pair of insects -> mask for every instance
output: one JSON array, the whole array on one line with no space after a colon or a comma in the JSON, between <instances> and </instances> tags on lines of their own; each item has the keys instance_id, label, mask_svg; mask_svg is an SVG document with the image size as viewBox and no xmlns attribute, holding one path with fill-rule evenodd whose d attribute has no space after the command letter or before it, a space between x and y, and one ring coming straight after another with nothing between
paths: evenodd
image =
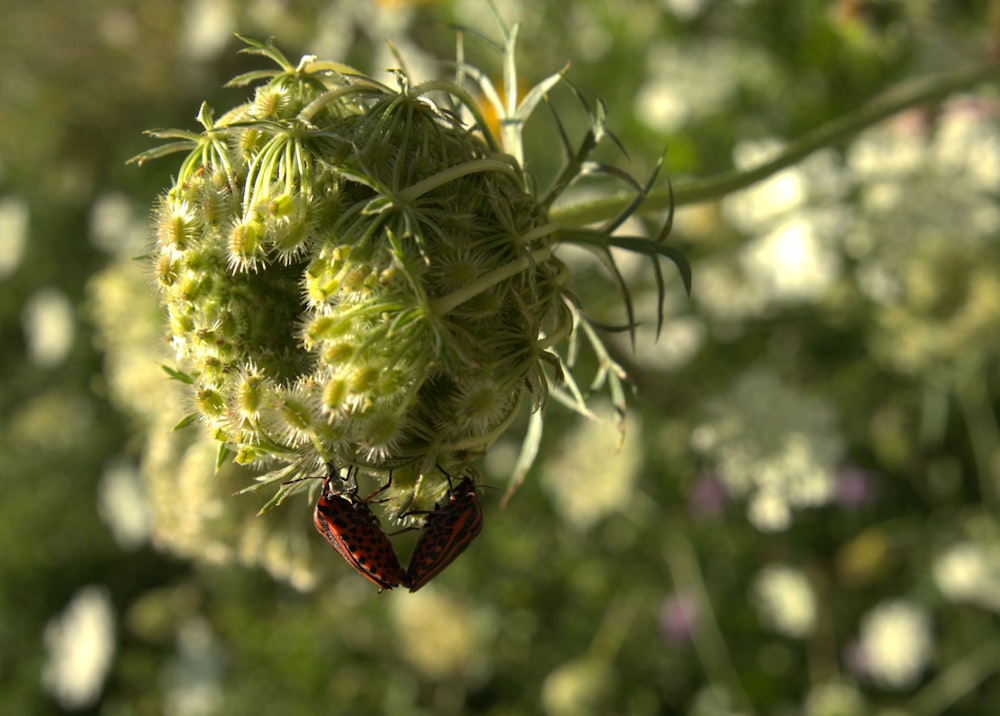
<instances>
[{"instance_id":1,"label":"pair of insects","mask_svg":"<svg viewBox=\"0 0 1000 716\"><path fill-rule=\"evenodd\" d=\"M406 570L402 568L386 534L382 530L368 503L377 495L389 487L389 483L364 499L358 498L356 482L346 490L334 490L334 480L339 478L337 469L332 464L323 480L322 490L314 511L315 527L350 565L382 590L388 590L398 586L408 587L411 593L417 591L457 558L480 532L483 524L482 511L472 479L465 476L457 486L452 485L450 476L447 501L431 510L409 514L426 514L425 519Z\"/></svg>"}]
</instances>

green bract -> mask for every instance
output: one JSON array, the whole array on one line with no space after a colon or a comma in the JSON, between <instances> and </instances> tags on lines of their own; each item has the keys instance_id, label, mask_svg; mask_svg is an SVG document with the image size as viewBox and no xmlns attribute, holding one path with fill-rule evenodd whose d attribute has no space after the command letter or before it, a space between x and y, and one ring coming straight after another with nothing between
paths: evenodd
<instances>
[{"instance_id":1,"label":"green bract","mask_svg":"<svg viewBox=\"0 0 1000 716\"><path fill-rule=\"evenodd\" d=\"M262 81L251 100L216 119L205 105L199 114L204 132L160 131L153 135L178 140L140 156L140 161L179 150L189 151L173 186L159 199L155 211L155 270L177 364L174 374L191 383L194 415L238 462L275 467L267 481L313 474L324 463L359 466L368 473L393 473L396 486L405 490L429 473L440 478L424 492L433 497L446 487L440 471L456 474L484 454L507 428L529 396L536 413L544 405L552 377L562 377L563 361L553 349L576 334L582 320L576 299L568 293L569 270L553 253L554 243L571 240L602 253L617 276L610 252L612 224L594 231L566 231L547 219L550 202L585 170L584 157L602 136L600 118L551 191L537 198L520 162L520 125L560 75L549 78L516 107L500 105L506 136L495 141L468 93L458 84L435 82L412 87L405 73L397 70L398 87L391 88L347 67L307 57L293 67L273 45L246 39L253 52L272 58L279 69L238 77L236 85ZM586 335L604 361L603 370L619 403L621 374L588 326ZM492 89L481 73L459 62L460 74ZM540 428L537 423L522 463L530 463ZM459 119L462 109L476 118L470 128ZM657 241L648 253L669 255ZM572 381L567 395L581 396Z\"/></svg>"}]
</instances>

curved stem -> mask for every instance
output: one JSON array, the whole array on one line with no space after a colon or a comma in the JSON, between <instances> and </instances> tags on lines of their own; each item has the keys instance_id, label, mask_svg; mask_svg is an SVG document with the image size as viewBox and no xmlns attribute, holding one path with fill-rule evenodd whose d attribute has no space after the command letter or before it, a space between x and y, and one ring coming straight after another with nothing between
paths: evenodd
<instances>
[{"instance_id":1,"label":"curved stem","mask_svg":"<svg viewBox=\"0 0 1000 716\"><path fill-rule=\"evenodd\" d=\"M565 321L551 334L539 338L537 342L537 348L542 351L550 349L560 344L570 333L572 329L572 325L569 321Z\"/></svg>"},{"instance_id":2,"label":"curved stem","mask_svg":"<svg viewBox=\"0 0 1000 716\"><path fill-rule=\"evenodd\" d=\"M859 132L902 110L942 99L954 93L985 81L998 79L998 63L987 63L912 81L896 87L853 112L833 120L788 145L776 158L750 170L727 172L714 177L673 182L673 206L681 206L719 198L725 195L752 185L799 161L817 150L840 144ZM549 218L566 226L581 226L609 219L617 215L634 197L630 195L610 197L552 208ZM649 193L641 205L639 211L663 210L670 206L670 193L666 187Z\"/></svg>"},{"instance_id":3,"label":"curved stem","mask_svg":"<svg viewBox=\"0 0 1000 716\"><path fill-rule=\"evenodd\" d=\"M710 680L724 685L735 704L734 710L749 714L755 714L751 700L745 690L715 615L712 602L694 549L684 532L678 529L670 529L671 535L665 542L665 560L673 581L679 591L692 595L699 607L697 627L693 636L693 646Z\"/></svg>"},{"instance_id":4,"label":"curved stem","mask_svg":"<svg viewBox=\"0 0 1000 716\"><path fill-rule=\"evenodd\" d=\"M979 686L982 682L1000 672L1000 646L991 639L987 639L982 645L954 662L917 693L907 705L907 711L917 716L937 716L948 712L955 703Z\"/></svg>"},{"instance_id":5,"label":"curved stem","mask_svg":"<svg viewBox=\"0 0 1000 716\"><path fill-rule=\"evenodd\" d=\"M954 391L959 410L964 418L980 486L981 500L988 510L995 513L1000 505L1000 495L997 488L992 467L996 455L1000 453L1000 429L989 398L988 376L977 356L967 356L960 366L960 373L956 376Z\"/></svg>"},{"instance_id":6,"label":"curved stem","mask_svg":"<svg viewBox=\"0 0 1000 716\"><path fill-rule=\"evenodd\" d=\"M507 416L491 430L484 434L468 436L446 443L441 443L440 448L445 451L454 452L482 447L489 447L511 426L518 415L522 401L519 397L512 406Z\"/></svg>"},{"instance_id":7,"label":"curved stem","mask_svg":"<svg viewBox=\"0 0 1000 716\"><path fill-rule=\"evenodd\" d=\"M422 195L438 187L464 176L476 173L495 172L505 173L519 183L519 176L509 162L492 159L477 159L450 167L409 186L398 194L400 201L410 202L418 198Z\"/></svg>"},{"instance_id":8,"label":"curved stem","mask_svg":"<svg viewBox=\"0 0 1000 716\"><path fill-rule=\"evenodd\" d=\"M321 94L311 101L299 112L298 119L304 122L308 122L312 120L316 113L322 108L340 98L355 94L376 94L377 91L368 85L362 84L347 84L349 85L335 87Z\"/></svg>"},{"instance_id":9,"label":"curved stem","mask_svg":"<svg viewBox=\"0 0 1000 716\"><path fill-rule=\"evenodd\" d=\"M475 281L447 295L431 301L430 306L435 315L442 316L446 315L453 309L493 286L527 269L533 265L548 258L551 254L551 248L547 247L533 251L529 256L523 256L480 277Z\"/></svg>"}]
</instances>

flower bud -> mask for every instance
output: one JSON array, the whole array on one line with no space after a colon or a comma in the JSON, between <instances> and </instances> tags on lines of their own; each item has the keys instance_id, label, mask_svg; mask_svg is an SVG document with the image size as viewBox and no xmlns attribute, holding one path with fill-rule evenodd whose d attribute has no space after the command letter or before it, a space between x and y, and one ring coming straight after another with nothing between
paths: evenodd
<instances>
[{"instance_id":1,"label":"flower bud","mask_svg":"<svg viewBox=\"0 0 1000 716\"><path fill-rule=\"evenodd\" d=\"M594 126L552 191L538 197L535 179L525 174L517 129L525 118L520 108L501 146L485 126L465 126L458 110L471 99L466 89L442 81L414 86L401 70L397 90L356 73L341 74L334 64L305 58L296 68L271 44L247 40L256 53L276 60L279 70L242 77L267 78L248 101L217 117L205 104L197 117L206 130L200 135L170 130L156 135L181 140L147 156L159 156L190 142L190 153L154 212L156 239L153 262L177 374L191 378L194 408L212 436L241 462L269 463L273 480L308 475L325 463L354 466L376 476L392 472L415 493L429 475L424 494L445 494L448 487L442 465L457 472L491 448L527 398L535 411L545 406L550 381L562 379L565 360L554 351L583 321L578 299L569 293L569 270L552 252L557 241L574 241L605 253L615 275L611 233L633 209L601 230L565 232L548 220L548 210L560 191L581 176L587 153L604 133L600 116L590 116ZM596 388L607 382L613 396L622 396L622 373L590 328L585 334L603 366ZM635 250L658 256L657 241ZM566 393L575 397L584 393L572 383Z\"/></svg>"}]
</instances>

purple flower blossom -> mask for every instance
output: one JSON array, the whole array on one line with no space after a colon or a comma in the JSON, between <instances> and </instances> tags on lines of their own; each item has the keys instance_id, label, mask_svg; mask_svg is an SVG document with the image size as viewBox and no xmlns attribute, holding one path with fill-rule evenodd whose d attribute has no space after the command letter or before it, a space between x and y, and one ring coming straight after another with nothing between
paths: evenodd
<instances>
[{"instance_id":1,"label":"purple flower blossom","mask_svg":"<svg viewBox=\"0 0 1000 716\"><path fill-rule=\"evenodd\" d=\"M728 494L725 486L715 473L705 472L697 477L688 494L688 512L695 519L709 519L717 516L723 511L728 500Z\"/></svg>"},{"instance_id":2,"label":"purple flower blossom","mask_svg":"<svg viewBox=\"0 0 1000 716\"><path fill-rule=\"evenodd\" d=\"M674 592L665 599L661 607L659 617L661 636L669 646L682 646L691 642L698 618L698 605L694 598L684 592Z\"/></svg>"},{"instance_id":3,"label":"purple flower blossom","mask_svg":"<svg viewBox=\"0 0 1000 716\"><path fill-rule=\"evenodd\" d=\"M835 503L844 509L858 509L873 503L878 497L878 485L874 474L853 466L847 466L838 471L836 478L834 499Z\"/></svg>"}]
</instances>

